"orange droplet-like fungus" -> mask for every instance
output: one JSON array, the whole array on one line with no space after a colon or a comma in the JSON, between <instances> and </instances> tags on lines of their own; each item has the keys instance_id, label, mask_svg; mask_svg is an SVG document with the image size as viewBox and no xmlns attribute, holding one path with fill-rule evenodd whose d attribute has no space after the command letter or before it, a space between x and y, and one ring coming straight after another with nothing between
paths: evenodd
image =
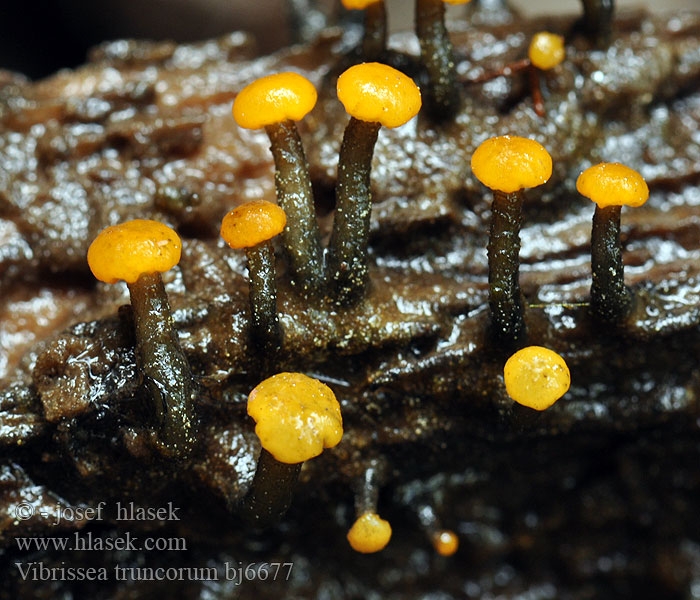
<instances>
[{"instance_id":1,"label":"orange droplet-like fungus","mask_svg":"<svg viewBox=\"0 0 700 600\"><path fill-rule=\"evenodd\" d=\"M349 543L354 550L361 553L375 553L384 549L391 539L392 532L391 525L374 512L366 512L358 518L348 532L347 537Z\"/></svg>"},{"instance_id":2,"label":"orange droplet-like fungus","mask_svg":"<svg viewBox=\"0 0 700 600\"><path fill-rule=\"evenodd\" d=\"M98 280L108 283L115 283L120 280L133 284L143 274L166 272L180 261L182 244L178 234L165 224L156 221L138 219L108 227L101 232L89 247L87 255L88 264L93 274Z\"/></svg>"},{"instance_id":3,"label":"orange droplet-like fungus","mask_svg":"<svg viewBox=\"0 0 700 600\"><path fill-rule=\"evenodd\" d=\"M569 369L563 358L555 352L546 348L538 346L529 346L518 351L509 358L504 367L504 379L507 393L516 402L524 406L540 411L547 409L551 406L568 391L571 382Z\"/></svg>"},{"instance_id":4,"label":"orange droplet-like fungus","mask_svg":"<svg viewBox=\"0 0 700 600\"><path fill-rule=\"evenodd\" d=\"M288 120L296 121L300 120L314 108L317 100L317 91L310 81L301 75L291 72L270 75L257 79L239 92L233 104L233 115L239 126L249 129L258 129L276 123Z\"/></svg>"}]
</instances>

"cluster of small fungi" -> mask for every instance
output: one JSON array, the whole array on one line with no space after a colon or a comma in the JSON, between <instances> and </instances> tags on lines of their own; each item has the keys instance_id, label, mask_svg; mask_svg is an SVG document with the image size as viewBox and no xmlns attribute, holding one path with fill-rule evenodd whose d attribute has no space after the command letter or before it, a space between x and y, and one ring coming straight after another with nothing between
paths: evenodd
<instances>
[{"instance_id":1,"label":"cluster of small fungi","mask_svg":"<svg viewBox=\"0 0 700 600\"><path fill-rule=\"evenodd\" d=\"M400 127L416 116L423 106L436 125L453 117L460 105L460 90L446 28L443 0L416 0L416 29L430 86L422 91L406 74L380 61L386 53L386 16L383 0L342 1L347 9L365 9L365 35L360 54L367 61L350 67L337 78L337 95L350 117L340 149L333 228L328 247L323 250L316 218L312 186L302 142L295 124L313 109L318 95L311 81L293 72L273 74L256 80L237 95L232 112L239 127L267 131L276 168L277 205L261 200L251 201L227 213L221 225L221 236L232 249L245 249L248 261L251 346L257 354L261 383L250 392L247 407L262 447L253 481L239 512L258 528L275 523L287 511L302 464L338 444L344 434L340 406L329 386L301 373L277 373L278 355L284 344L284 331L278 320L274 239L279 234L293 286L310 300L344 309L362 302L368 285L368 244L371 208L370 180L373 151L381 127ZM194 401L197 386L175 333L161 273L178 264L182 244L176 232L160 222L136 219L103 230L88 250L88 264L96 278L107 283L125 281L130 292L138 362L161 427L152 433L152 444L169 460L186 461L197 441ZM506 135L485 140L472 155L471 168L476 178L494 192L488 248L490 324L493 341L515 351L504 364L504 388L515 402L538 412L549 408L570 389L570 372L562 357L545 347L528 346L518 274L523 190L545 184L552 174L552 159L544 147L532 139ZM620 234L621 207L643 205L650 193L641 175L619 163L602 163L586 169L577 180L578 191L596 203L591 239L592 277L590 313L601 322L612 325L625 319L635 299L624 283ZM390 542L391 526L377 514L377 487L370 480L356 500L357 519L346 537L354 550L364 553L378 552ZM486 74L470 84L529 68L534 108L539 115L545 115L537 74L562 62L565 51L562 36L542 31L531 41L529 57L494 74ZM452 531L439 528L434 517L426 522L435 551L447 557L457 551L458 539ZM469 0L445 0L452 5Z\"/></svg>"}]
</instances>

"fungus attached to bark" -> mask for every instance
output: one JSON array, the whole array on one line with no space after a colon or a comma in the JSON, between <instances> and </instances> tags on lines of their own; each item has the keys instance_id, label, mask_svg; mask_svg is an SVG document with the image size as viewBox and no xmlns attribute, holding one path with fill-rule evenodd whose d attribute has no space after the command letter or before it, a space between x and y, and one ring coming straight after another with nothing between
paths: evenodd
<instances>
[{"instance_id":1,"label":"fungus attached to bark","mask_svg":"<svg viewBox=\"0 0 700 600\"><path fill-rule=\"evenodd\" d=\"M307 292L319 290L323 276L323 262L319 230L316 218L313 194L308 165L295 122L301 119L316 106L317 94L313 84L299 74L288 72L263 77L246 86L237 96L233 105L233 115L239 126L250 129L264 128L269 137L276 168L275 179L278 202L287 215L289 222L282 235L283 244L290 263L294 283L300 285Z\"/></svg>"},{"instance_id":2,"label":"fungus attached to bark","mask_svg":"<svg viewBox=\"0 0 700 600\"><path fill-rule=\"evenodd\" d=\"M447 120L454 116L459 109L460 97L452 46L445 24L445 4L465 4L471 0L416 0L416 33L420 43L422 62L427 71L429 82L429 86L426 92L426 108L433 119L437 121Z\"/></svg>"},{"instance_id":3,"label":"fungus attached to bark","mask_svg":"<svg viewBox=\"0 0 700 600\"><path fill-rule=\"evenodd\" d=\"M433 545L437 553L443 556L451 556L456 553L459 546L459 538L453 531L444 529L435 532L432 537Z\"/></svg>"},{"instance_id":4,"label":"fungus attached to bark","mask_svg":"<svg viewBox=\"0 0 700 600\"><path fill-rule=\"evenodd\" d=\"M649 189L641 175L632 169L618 163L601 163L585 170L577 179L577 191L597 204L593 219L591 241L591 262L592 268L591 309L598 318L608 323L617 323L627 315L631 307L632 294L625 285L620 238L620 218L622 205L637 207L645 203L649 196Z\"/></svg>"},{"instance_id":5,"label":"fungus attached to bark","mask_svg":"<svg viewBox=\"0 0 700 600\"><path fill-rule=\"evenodd\" d=\"M354 523L348 532L347 537L349 543L354 550L361 553L375 553L384 549L391 539L392 532L391 525L377 514L373 512L364 512Z\"/></svg>"},{"instance_id":6,"label":"fungus attached to bark","mask_svg":"<svg viewBox=\"0 0 700 600\"><path fill-rule=\"evenodd\" d=\"M152 398L153 409L161 424L156 437L157 447L168 456L183 458L191 451L194 441L192 397L195 391L195 386L188 362L180 346L173 326L170 308L161 275L179 262L181 253L181 240L175 231L160 222L149 220L133 220L103 230L91 244L87 254L87 262L96 279L107 283L126 282L130 293L135 330L137 364Z\"/></svg>"},{"instance_id":7,"label":"fungus attached to bark","mask_svg":"<svg viewBox=\"0 0 700 600\"><path fill-rule=\"evenodd\" d=\"M338 97L351 117L345 131L340 150L336 191L336 208L329 248L327 270L334 298L341 304L349 304L360 299L366 289L368 272L367 257L371 208L370 176L372 156L379 130L382 125L393 128L404 124L417 114L421 106L421 97L419 89L411 79L399 71L381 63L364 63L347 69L339 78L337 84Z\"/></svg>"},{"instance_id":8,"label":"fungus attached to bark","mask_svg":"<svg viewBox=\"0 0 700 600\"><path fill-rule=\"evenodd\" d=\"M250 393L247 407L248 413L256 422L255 431L262 445L257 467L251 488L243 502L242 513L258 526L269 525L283 515L291 502L293 490L303 462L321 454L325 448L332 448L340 442L343 432L342 418L339 405L331 389L319 381L299 373L280 373L261 382Z\"/></svg>"},{"instance_id":9,"label":"fungus attached to bark","mask_svg":"<svg viewBox=\"0 0 700 600\"><path fill-rule=\"evenodd\" d=\"M379 59L386 49L387 26L386 9L384 0L342 0L343 6L349 10L364 10L364 33L362 45L362 58L367 61Z\"/></svg>"},{"instance_id":10,"label":"fungus attached to bark","mask_svg":"<svg viewBox=\"0 0 700 600\"><path fill-rule=\"evenodd\" d=\"M252 340L259 346L260 354L268 358L275 355L281 346L281 335L277 311L276 274L274 251L270 240L283 231L287 220L285 213L279 206L262 200L248 202L232 210L224 217L221 227L221 236L232 249L245 249L248 261Z\"/></svg>"},{"instance_id":11,"label":"fungus attached to bark","mask_svg":"<svg viewBox=\"0 0 700 600\"><path fill-rule=\"evenodd\" d=\"M551 406L568 391L570 384L570 371L564 359L554 351L538 346L530 346L520 350L511 356L507 361L504 368L504 380L507 393L517 403L538 411L543 411Z\"/></svg>"},{"instance_id":12,"label":"fungus attached to bark","mask_svg":"<svg viewBox=\"0 0 700 600\"><path fill-rule=\"evenodd\" d=\"M519 283L519 263L521 212L523 197L522 190L543 184L550 178L552 171L552 160L547 151L536 141L515 136L501 136L488 139L477 148L471 159L471 167L476 177L494 192L488 250L490 305L492 320L497 335L505 339L517 340L524 331L523 311Z\"/></svg>"}]
</instances>

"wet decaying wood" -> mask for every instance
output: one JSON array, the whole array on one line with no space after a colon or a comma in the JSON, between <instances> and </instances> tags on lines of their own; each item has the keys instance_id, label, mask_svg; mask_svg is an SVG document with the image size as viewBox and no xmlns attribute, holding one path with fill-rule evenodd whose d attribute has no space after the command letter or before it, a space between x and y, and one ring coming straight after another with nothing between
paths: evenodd
<instances>
[{"instance_id":1,"label":"wet decaying wood","mask_svg":"<svg viewBox=\"0 0 700 600\"><path fill-rule=\"evenodd\" d=\"M249 345L246 264L218 238L219 220L229 209L252 198L275 199L273 162L265 133L242 130L234 125L229 109L236 92L257 76L295 68L319 87L319 104L300 126L312 175L324 242L330 234L338 148L347 119L334 96L334 55L351 48L338 30L328 30L317 42L258 59L242 33L194 46L117 42L96 49L86 66L33 84L14 74L0 73L0 339L6 351L0 400L0 590L11 597L146 597L176 589L180 597L369 597L416 596L440 589L449 597L607 598L616 597L690 598L700 584L699 452L700 334L700 13L660 17L621 16L608 51L591 51L584 39L572 39L567 61L542 77L547 118L534 114L525 75L465 87L463 106L455 122L437 128L424 116L397 130L381 130L372 169L373 212L368 297L350 309L299 295L278 259L278 304L284 337L279 370L301 370L330 384L341 402L346 434L338 447L303 465L296 499L281 525L263 533L250 528L233 510L251 483L259 446L245 408L246 394L258 383L259 363ZM93 283L85 259L88 244L103 227L130 218L155 218L177 228L183 239L183 261L165 279L181 344L202 391L195 404L200 438L188 464L174 466L155 453L147 441L152 420L137 372L125 288ZM468 167L472 152L487 137L509 133L538 139L554 158L551 182L525 195L520 272L528 343L547 346L562 354L571 368L572 389L553 409L536 416L513 406L503 390L502 367L510 349L493 342L489 332L486 251L491 193L476 182ZM591 203L574 192L579 171L601 160L622 162L642 173L652 190L648 204L622 215L622 239L627 281L635 297L629 317L616 328L598 324L589 315ZM574 20L529 21L502 13L499 26L456 24L453 36L459 74L470 79L523 57L535 30L568 31ZM218 567L220 582L23 582L14 563L34 560L49 566ZM378 511L393 524L394 539L383 553L369 558L353 554L344 537L354 518L354 490L374 461L385 463ZM70 535L75 531L96 536L183 536L188 552L19 552L17 535ZM449 559L435 556L416 511L427 504L461 539L460 551ZM225 582L225 564L294 561L290 581ZM180 507L180 519L155 528L153 522L116 521L114 508L117 502ZM63 507L96 506L106 501L109 519L52 524ZM397 47L418 51L411 35L394 37ZM15 519L19 502L30 503L32 518Z\"/></svg>"}]
</instances>

